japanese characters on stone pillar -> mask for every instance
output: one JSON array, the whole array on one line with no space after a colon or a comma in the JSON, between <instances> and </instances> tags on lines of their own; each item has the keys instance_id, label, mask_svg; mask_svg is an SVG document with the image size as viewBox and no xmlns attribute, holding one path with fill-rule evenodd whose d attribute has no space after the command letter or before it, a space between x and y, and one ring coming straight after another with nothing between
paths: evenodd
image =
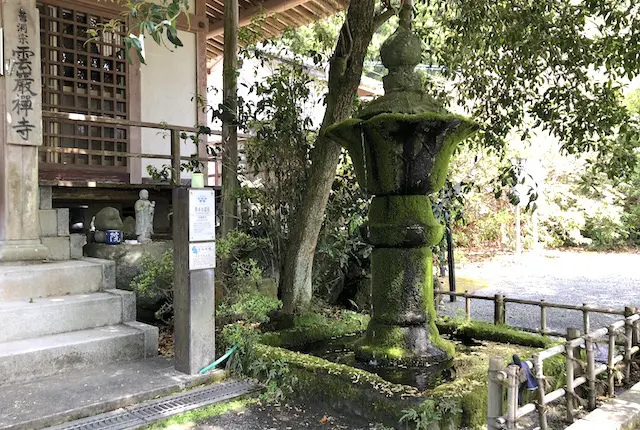
<instances>
[{"instance_id":1,"label":"japanese characters on stone pillar","mask_svg":"<svg viewBox=\"0 0 640 430\"><path fill-rule=\"evenodd\" d=\"M7 106L7 143L25 145L42 145L42 125L41 114L34 109L41 109L42 104L41 95L40 45L39 36L38 13L32 9L32 13L27 13L31 2L27 0L21 1L10 1L4 4L4 16L11 19L4 19L5 23L13 21L15 24L4 27L5 45L5 72L7 80L6 90Z\"/></svg>"},{"instance_id":2,"label":"japanese characters on stone pillar","mask_svg":"<svg viewBox=\"0 0 640 430\"><path fill-rule=\"evenodd\" d=\"M5 120L0 122L0 261L40 260L46 258L47 252L40 239L38 204L38 148L42 143L42 110L39 14L35 0L3 0L0 4L1 27L4 36L2 74L0 78L0 118Z\"/></svg>"}]
</instances>

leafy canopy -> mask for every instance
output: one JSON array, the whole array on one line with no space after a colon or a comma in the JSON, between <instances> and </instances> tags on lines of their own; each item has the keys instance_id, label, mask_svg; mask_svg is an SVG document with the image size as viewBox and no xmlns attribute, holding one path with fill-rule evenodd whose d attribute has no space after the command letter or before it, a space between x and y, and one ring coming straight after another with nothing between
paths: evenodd
<instances>
[{"instance_id":1,"label":"leafy canopy","mask_svg":"<svg viewBox=\"0 0 640 430\"><path fill-rule=\"evenodd\" d=\"M629 114L622 101L622 83L636 77L640 71L640 23L637 2L624 0L482 0L475 1L453 0L438 2L421 0L416 3L416 26L427 46L426 58L434 61L447 81L454 84L453 92L449 87L447 96L486 125L480 140L484 145L502 150L506 136L515 130L520 131L522 140L527 140L533 128L540 127L559 139L563 150L569 154L591 152L595 154L594 165L612 176L626 176L635 162L633 151L638 145L638 121Z\"/></svg>"}]
</instances>

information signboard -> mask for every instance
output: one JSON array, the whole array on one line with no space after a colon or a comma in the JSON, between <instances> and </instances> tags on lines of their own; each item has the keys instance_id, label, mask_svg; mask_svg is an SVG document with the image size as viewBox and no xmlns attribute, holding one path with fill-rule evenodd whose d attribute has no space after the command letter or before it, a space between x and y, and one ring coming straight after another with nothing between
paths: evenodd
<instances>
[{"instance_id":1,"label":"information signboard","mask_svg":"<svg viewBox=\"0 0 640 430\"><path fill-rule=\"evenodd\" d=\"M216 221L215 210L215 196L214 189L189 189L189 242L194 242L215 241L215 225Z\"/></svg>"},{"instance_id":2,"label":"information signboard","mask_svg":"<svg viewBox=\"0 0 640 430\"><path fill-rule=\"evenodd\" d=\"M215 268L216 262L216 249L215 242L201 242L197 243L191 243L189 251L189 270L196 270L211 269Z\"/></svg>"}]
</instances>

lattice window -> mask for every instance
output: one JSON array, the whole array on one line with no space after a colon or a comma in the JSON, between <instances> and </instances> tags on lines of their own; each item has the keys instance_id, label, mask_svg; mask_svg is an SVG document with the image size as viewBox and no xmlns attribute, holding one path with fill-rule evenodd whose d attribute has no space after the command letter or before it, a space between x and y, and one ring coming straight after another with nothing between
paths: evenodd
<instances>
[{"instance_id":1,"label":"lattice window","mask_svg":"<svg viewBox=\"0 0 640 430\"><path fill-rule=\"evenodd\" d=\"M77 113L123 119L128 119L127 78L127 63L123 39L124 29L118 34L104 34L97 42L87 43L87 29L108 21L110 17L56 4L39 3L41 26L42 82L43 90L43 111ZM43 124L44 145L53 148L73 148L88 150L127 152L129 136L127 127L94 125L84 123L55 120L45 118ZM80 153L66 154L41 152L41 162L86 166L105 166L120 170L126 170L127 158L105 154L84 154Z\"/></svg>"}]
</instances>

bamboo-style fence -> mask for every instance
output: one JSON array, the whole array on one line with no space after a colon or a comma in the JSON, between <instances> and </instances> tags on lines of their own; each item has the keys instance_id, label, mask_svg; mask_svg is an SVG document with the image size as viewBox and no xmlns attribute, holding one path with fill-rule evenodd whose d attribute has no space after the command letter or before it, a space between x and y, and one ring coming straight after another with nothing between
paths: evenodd
<instances>
[{"instance_id":1,"label":"bamboo-style fence","mask_svg":"<svg viewBox=\"0 0 640 430\"><path fill-rule=\"evenodd\" d=\"M460 297L465 299L465 319L471 320L472 304L472 300L480 300L494 302L493 323L496 325L502 325L506 324L507 304L516 304L533 306L539 308L539 324L538 328L524 327L514 326L514 327L544 335L564 337L565 333L549 330L547 314L548 309L557 309L570 310L582 312L583 320L583 333L589 333L591 330L591 316L594 314L601 314L627 316L635 313L635 308L631 307L627 307L620 309L594 306L587 303L580 305L573 305L548 302L544 300L531 300L511 298L500 294L489 296L470 293L468 291L462 292L436 291L436 303L438 303L441 296Z\"/></svg>"},{"instance_id":2,"label":"bamboo-style fence","mask_svg":"<svg viewBox=\"0 0 640 430\"><path fill-rule=\"evenodd\" d=\"M640 349L640 315L633 310L632 314L605 327L580 336L577 329L568 329L565 342L534 355L528 364L536 380L538 387L535 401L518 407L520 367L513 364L506 367L501 358L494 358L490 360L487 416L488 430L515 429L519 418L536 411L538 415L540 430L547 430L547 405L564 397L566 406L566 421L572 424L578 403L584 403L588 411L596 408L597 384L602 383L607 387L606 395L613 396L615 392L616 375L620 371L624 384L630 383L631 362ZM544 360L564 354L566 375L563 386L546 394ZM607 362L597 362L595 351L599 343L608 345ZM625 312L630 312L633 308L626 308ZM606 377L599 381L600 374Z\"/></svg>"}]
</instances>

